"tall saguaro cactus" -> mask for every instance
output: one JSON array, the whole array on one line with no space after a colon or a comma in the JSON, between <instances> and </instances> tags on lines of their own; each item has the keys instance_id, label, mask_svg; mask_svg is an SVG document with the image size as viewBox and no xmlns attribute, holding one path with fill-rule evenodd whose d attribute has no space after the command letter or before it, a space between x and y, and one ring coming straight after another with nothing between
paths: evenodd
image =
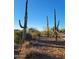
<instances>
[{"instance_id":1,"label":"tall saguaro cactus","mask_svg":"<svg viewBox=\"0 0 79 59\"><path fill-rule=\"evenodd\" d=\"M19 24L22 29L23 27L23 34L22 39L25 40L26 39L26 35L27 23L27 10L28 0L26 2L25 14L24 19L24 26L22 26L20 21L19 19Z\"/></svg>"},{"instance_id":2,"label":"tall saguaro cactus","mask_svg":"<svg viewBox=\"0 0 79 59\"><path fill-rule=\"evenodd\" d=\"M57 42L57 32L56 21L56 10L54 8L54 35Z\"/></svg>"},{"instance_id":3,"label":"tall saguaro cactus","mask_svg":"<svg viewBox=\"0 0 79 59\"><path fill-rule=\"evenodd\" d=\"M47 37L49 37L49 27L48 16L46 17L47 23Z\"/></svg>"},{"instance_id":4,"label":"tall saguaro cactus","mask_svg":"<svg viewBox=\"0 0 79 59\"><path fill-rule=\"evenodd\" d=\"M54 32L56 32L56 10L54 8Z\"/></svg>"}]
</instances>

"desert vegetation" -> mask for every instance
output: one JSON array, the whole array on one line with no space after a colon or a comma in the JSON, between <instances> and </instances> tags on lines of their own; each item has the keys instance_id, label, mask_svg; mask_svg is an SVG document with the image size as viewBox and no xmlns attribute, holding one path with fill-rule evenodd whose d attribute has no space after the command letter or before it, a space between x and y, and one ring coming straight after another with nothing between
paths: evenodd
<instances>
[{"instance_id":1,"label":"desert vegetation","mask_svg":"<svg viewBox=\"0 0 79 59\"><path fill-rule=\"evenodd\" d=\"M15 52L15 56L17 54L19 56L19 55L23 55L24 57L21 56L19 57L16 57L20 59L21 58L22 59L26 58L27 59L36 59L34 58L38 59L40 58L41 59L46 58L50 59L48 58L53 59L53 58L56 59L64 59L65 55L65 49L64 51L65 47L65 40L62 38L58 38L60 37L56 38L59 40L57 41L56 42L54 36L53 38L54 32L52 35L50 34L52 37L44 36L47 34L43 34L46 32L44 31L38 31L38 30L33 28L29 28L27 31L26 37L27 35L28 37L27 36L25 41L24 39L24 43L22 40L22 30L15 30L14 33L15 38L14 36L15 49L16 51ZM64 34L65 33L60 32L61 33L62 33L63 36ZM25 54L26 56L24 56Z\"/></svg>"},{"instance_id":2,"label":"desert vegetation","mask_svg":"<svg viewBox=\"0 0 79 59\"><path fill-rule=\"evenodd\" d=\"M57 26L56 21L56 11L54 8L54 27L51 29L49 26L49 20L47 15L46 20L47 21L46 26L47 26L45 30L41 31L38 30L34 28L27 28L27 20L28 16L27 11L28 0L26 2L25 14L24 19L24 21L23 25L24 23L23 27L20 20L19 19L19 24L22 29L22 30L15 29L14 32L14 59L65 59L65 39L64 41L65 37L65 29L61 29L57 28L59 27L59 23L60 23L59 21Z\"/></svg>"}]
</instances>

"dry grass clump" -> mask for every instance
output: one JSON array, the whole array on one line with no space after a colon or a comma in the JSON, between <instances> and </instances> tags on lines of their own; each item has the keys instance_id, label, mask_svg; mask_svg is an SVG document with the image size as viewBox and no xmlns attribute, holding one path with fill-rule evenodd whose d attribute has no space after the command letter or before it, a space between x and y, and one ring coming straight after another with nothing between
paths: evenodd
<instances>
[{"instance_id":1,"label":"dry grass clump","mask_svg":"<svg viewBox=\"0 0 79 59\"><path fill-rule=\"evenodd\" d=\"M41 53L32 51L26 55L25 59L64 59L66 58L62 55L55 54L54 56L54 54L51 56L47 54L43 53Z\"/></svg>"},{"instance_id":2,"label":"dry grass clump","mask_svg":"<svg viewBox=\"0 0 79 59\"><path fill-rule=\"evenodd\" d=\"M42 53L43 54L36 52L32 52L34 51L30 52L30 53L26 55L25 59L53 59L52 57ZM55 59L55 56L54 58Z\"/></svg>"}]
</instances>

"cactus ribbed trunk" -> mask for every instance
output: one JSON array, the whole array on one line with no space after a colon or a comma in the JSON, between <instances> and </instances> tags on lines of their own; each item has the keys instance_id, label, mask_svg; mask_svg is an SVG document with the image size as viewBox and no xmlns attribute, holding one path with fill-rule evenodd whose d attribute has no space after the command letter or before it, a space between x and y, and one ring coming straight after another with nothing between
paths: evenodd
<instances>
[{"instance_id":1,"label":"cactus ribbed trunk","mask_svg":"<svg viewBox=\"0 0 79 59\"><path fill-rule=\"evenodd\" d=\"M48 16L46 17L47 21L47 37L49 37L49 27Z\"/></svg>"},{"instance_id":2,"label":"cactus ribbed trunk","mask_svg":"<svg viewBox=\"0 0 79 59\"><path fill-rule=\"evenodd\" d=\"M54 8L54 33L56 41L57 41L57 33L56 22L56 10Z\"/></svg>"},{"instance_id":3,"label":"cactus ribbed trunk","mask_svg":"<svg viewBox=\"0 0 79 59\"><path fill-rule=\"evenodd\" d=\"M54 30L56 33L56 12L54 8Z\"/></svg>"},{"instance_id":4,"label":"cactus ribbed trunk","mask_svg":"<svg viewBox=\"0 0 79 59\"><path fill-rule=\"evenodd\" d=\"M22 39L25 40L26 39L26 35L27 25L27 10L28 0L26 2L25 14L24 21L24 26L22 26L20 21L19 19L19 24L22 29L23 27L23 32Z\"/></svg>"}]
</instances>

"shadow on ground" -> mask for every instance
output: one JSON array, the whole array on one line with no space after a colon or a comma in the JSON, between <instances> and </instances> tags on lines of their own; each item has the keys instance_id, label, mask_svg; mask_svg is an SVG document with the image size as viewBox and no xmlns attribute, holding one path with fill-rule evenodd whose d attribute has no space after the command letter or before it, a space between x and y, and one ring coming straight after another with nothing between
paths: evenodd
<instances>
[{"instance_id":1,"label":"shadow on ground","mask_svg":"<svg viewBox=\"0 0 79 59\"><path fill-rule=\"evenodd\" d=\"M65 41L52 41L46 40L34 39L36 40L32 40L32 42L33 46L40 47L40 46L42 47L45 46L43 47L48 47L61 48L66 48L64 47L65 45ZM52 45L57 45L55 46L54 46ZM60 46L56 46L58 45ZM36 43L35 44L35 42L36 42Z\"/></svg>"},{"instance_id":2,"label":"shadow on ground","mask_svg":"<svg viewBox=\"0 0 79 59\"><path fill-rule=\"evenodd\" d=\"M66 48L63 46L53 46L42 44L33 44L33 46L38 47L48 47L59 48Z\"/></svg>"},{"instance_id":3,"label":"shadow on ground","mask_svg":"<svg viewBox=\"0 0 79 59\"><path fill-rule=\"evenodd\" d=\"M38 39L34 40L31 40L35 42L36 41L40 43L52 44L61 45L65 45L65 41L53 41L43 40Z\"/></svg>"}]
</instances>

